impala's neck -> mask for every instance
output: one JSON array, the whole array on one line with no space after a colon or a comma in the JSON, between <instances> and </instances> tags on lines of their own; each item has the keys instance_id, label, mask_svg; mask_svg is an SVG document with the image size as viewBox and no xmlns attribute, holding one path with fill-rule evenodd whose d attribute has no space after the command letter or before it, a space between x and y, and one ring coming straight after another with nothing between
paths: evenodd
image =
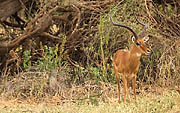
<instances>
[{"instance_id":1,"label":"impala's neck","mask_svg":"<svg viewBox=\"0 0 180 113\"><path fill-rule=\"evenodd\" d=\"M133 44L131 44L130 52L129 61L129 68L130 68L132 72L131 73L133 73L133 72L136 73L136 70L137 72L140 64L140 61L141 53L138 52L140 51L138 51L136 46Z\"/></svg>"},{"instance_id":2,"label":"impala's neck","mask_svg":"<svg viewBox=\"0 0 180 113\"><path fill-rule=\"evenodd\" d=\"M133 44L131 44L130 53L130 58L133 58L131 59L135 61L136 59L139 60L140 60L141 54L138 50L136 46Z\"/></svg>"}]
</instances>

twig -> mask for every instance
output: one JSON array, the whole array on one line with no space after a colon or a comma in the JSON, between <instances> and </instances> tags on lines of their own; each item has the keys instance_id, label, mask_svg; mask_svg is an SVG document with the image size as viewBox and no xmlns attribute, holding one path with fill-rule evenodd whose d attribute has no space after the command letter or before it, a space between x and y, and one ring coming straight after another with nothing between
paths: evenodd
<instances>
[{"instance_id":1,"label":"twig","mask_svg":"<svg viewBox=\"0 0 180 113\"><path fill-rule=\"evenodd\" d=\"M77 30L78 26L79 26L81 17L81 13L79 9L80 8L77 8L74 4L72 5L78 13L77 18L78 19L74 29L71 34L72 37L73 35Z\"/></svg>"},{"instance_id":2,"label":"twig","mask_svg":"<svg viewBox=\"0 0 180 113\"><path fill-rule=\"evenodd\" d=\"M157 24L156 20L154 19L150 13L150 12L147 5L147 0L145 0L145 5L147 13L149 17L150 18Z\"/></svg>"}]
</instances>

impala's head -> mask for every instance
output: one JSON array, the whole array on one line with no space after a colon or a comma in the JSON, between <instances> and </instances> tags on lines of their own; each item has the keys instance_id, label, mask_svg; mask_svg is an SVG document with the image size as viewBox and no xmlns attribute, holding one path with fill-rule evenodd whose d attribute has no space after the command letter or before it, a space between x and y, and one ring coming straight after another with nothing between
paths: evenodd
<instances>
[{"instance_id":1,"label":"impala's head","mask_svg":"<svg viewBox=\"0 0 180 113\"><path fill-rule=\"evenodd\" d=\"M132 41L134 45L133 48L134 46L135 52L136 52L140 54L148 54L146 55L150 54L150 49L146 46L145 41L146 43L149 39L149 37L145 37L140 39L139 37L139 39L135 39L134 35L132 38Z\"/></svg>"},{"instance_id":2,"label":"impala's head","mask_svg":"<svg viewBox=\"0 0 180 113\"><path fill-rule=\"evenodd\" d=\"M113 25L122 27L127 29L133 33L133 34L132 40L134 44L134 46L133 46L135 50L133 51L139 54L148 54L150 53L150 49L146 47L145 42L147 42L149 39L149 37L139 38L138 37L143 37L144 33L145 32L147 27L148 27L148 24L145 24L141 22L137 19L136 15L134 13L134 16L137 22L143 26L144 26L144 28L140 34L139 36L138 36L134 30L130 27L126 25L122 24L115 23L112 19L112 10L110 13L110 21L111 21Z\"/></svg>"}]
</instances>

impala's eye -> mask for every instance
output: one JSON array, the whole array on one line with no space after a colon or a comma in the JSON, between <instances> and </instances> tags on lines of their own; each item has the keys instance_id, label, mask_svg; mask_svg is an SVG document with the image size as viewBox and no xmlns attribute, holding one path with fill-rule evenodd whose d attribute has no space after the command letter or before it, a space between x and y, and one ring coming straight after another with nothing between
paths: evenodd
<instances>
[{"instance_id":1,"label":"impala's eye","mask_svg":"<svg viewBox=\"0 0 180 113\"><path fill-rule=\"evenodd\" d=\"M137 41L136 44L138 47L140 45Z\"/></svg>"}]
</instances>

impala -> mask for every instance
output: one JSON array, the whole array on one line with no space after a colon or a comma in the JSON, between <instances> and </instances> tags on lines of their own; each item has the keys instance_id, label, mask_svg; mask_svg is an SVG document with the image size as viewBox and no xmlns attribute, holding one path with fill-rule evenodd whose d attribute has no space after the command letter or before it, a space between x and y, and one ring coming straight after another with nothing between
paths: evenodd
<instances>
[{"instance_id":1,"label":"impala","mask_svg":"<svg viewBox=\"0 0 180 113\"><path fill-rule=\"evenodd\" d=\"M121 49L116 51L113 56L113 64L115 75L116 81L117 79L118 89L118 100L119 104L121 102L120 93L120 76L118 75L121 75L121 78L123 82L124 92L124 102L125 104L126 100L127 95L129 98L128 92L129 92L128 90L130 82L130 80L132 80L132 84L134 96L135 102L136 100L136 83L137 73L139 69L141 55L144 54L148 54L150 53L150 49L146 47L145 42L148 41L149 37L139 38L143 34L147 27L147 24L144 24L139 21L138 20L135 15L135 17L137 22L144 26L144 30L141 32L139 36L136 33L131 27L127 26L128 25L114 23L112 19L112 13L111 11L110 18L110 19L113 25L122 27L127 29L131 32L133 33L132 42L130 49L130 50Z\"/></svg>"}]
</instances>

